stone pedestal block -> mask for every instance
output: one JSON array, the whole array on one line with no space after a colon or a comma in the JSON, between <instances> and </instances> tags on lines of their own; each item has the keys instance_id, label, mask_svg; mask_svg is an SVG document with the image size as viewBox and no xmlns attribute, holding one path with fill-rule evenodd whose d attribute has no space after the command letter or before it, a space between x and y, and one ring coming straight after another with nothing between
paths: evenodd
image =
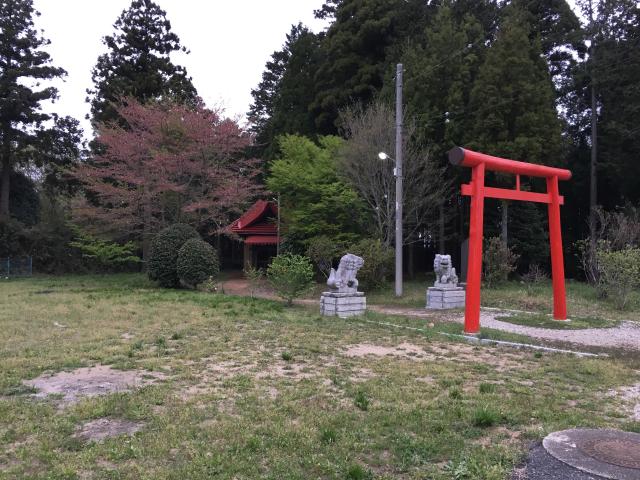
<instances>
[{"instance_id":1,"label":"stone pedestal block","mask_svg":"<svg viewBox=\"0 0 640 480\"><path fill-rule=\"evenodd\" d=\"M426 309L448 309L464 307L465 305L465 290L461 287L429 287L426 296Z\"/></svg>"},{"instance_id":2,"label":"stone pedestal block","mask_svg":"<svg viewBox=\"0 0 640 480\"><path fill-rule=\"evenodd\" d=\"M337 316L341 318L345 318L364 314L366 310L366 298L363 292L348 293L328 292L323 292L320 301L320 313L324 316Z\"/></svg>"}]
</instances>

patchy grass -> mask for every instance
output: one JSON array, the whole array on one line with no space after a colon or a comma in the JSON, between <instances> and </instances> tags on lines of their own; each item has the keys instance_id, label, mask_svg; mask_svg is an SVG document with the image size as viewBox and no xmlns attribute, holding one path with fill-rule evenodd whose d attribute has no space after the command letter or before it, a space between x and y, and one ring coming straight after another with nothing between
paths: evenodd
<instances>
[{"instance_id":1,"label":"patchy grass","mask_svg":"<svg viewBox=\"0 0 640 480\"><path fill-rule=\"evenodd\" d=\"M237 478L290 479L505 479L526 451L529 440L542 438L547 432L576 426L639 429L622 404L622 397L604 395L609 391L640 382L638 358L585 358L471 345L443 337L442 333L460 333L461 325L437 322L429 328L424 320L369 314L363 318L347 320L321 318L314 307L284 308L280 302L187 291L157 289L140 275L115 275L100 277L36 278L3 282L0 293L0 478L66 479L81 478L110 479L230 479ZM45 374L101 364L117 369L164 373L163 378L135 390L81 399L76 403L62 405L59 398L35 399L21 381ZM134 435L87 442L77 434L85 426L101 419L142 426ZM423 328L419 331L379 325L384 322ZM346 355L350 351L365 352L361 355Z\"/></svg>"},{"instance_id":2,"label":"patchy grass","mask_svg":"<svg viewBox=\"0 0 640 480\"><path fill-rule=\"evenodd\" d=\"M593 328L610 328L619 325L620 321L608 320L596 317L571 317L571 321L560 321L554 320L551 316L543 314L536 314L518 313L511 315L504 315L496 317L496 319L507 322L520 325L535 327L555 329L566 330L573 330Z\"/></svg>"}]
</instances>

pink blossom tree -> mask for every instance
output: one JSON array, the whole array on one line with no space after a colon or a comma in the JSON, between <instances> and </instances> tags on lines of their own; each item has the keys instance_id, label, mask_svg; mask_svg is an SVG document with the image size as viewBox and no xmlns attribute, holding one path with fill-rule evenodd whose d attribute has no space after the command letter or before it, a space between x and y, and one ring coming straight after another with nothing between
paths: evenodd
<instances>
[{"instance_id":1,"label":"pink blossom tree","mask_svg":"<svg viewBox=\"0 0 640 480\"><path fill-rule=\"evenodd\" d=\"M170 102L142 104L131 98L124 98L116 108L121 121L98 125L96 138L97 152L90 161L80 166L74 173L85 186L85 196L75 204L74 216L93 228L114 238L138 240L142 245L143 257L147 258L149 241L155 233L168 224L179 222L188 223L197 228L201 233L210 234L219 232L232 221L261 190L256 178L259 172L259 160L246 158L245 153L251 139L236 122L222 117L219 111L207 109L202 104L187 106Z\"/></svg>"}]
</instances>

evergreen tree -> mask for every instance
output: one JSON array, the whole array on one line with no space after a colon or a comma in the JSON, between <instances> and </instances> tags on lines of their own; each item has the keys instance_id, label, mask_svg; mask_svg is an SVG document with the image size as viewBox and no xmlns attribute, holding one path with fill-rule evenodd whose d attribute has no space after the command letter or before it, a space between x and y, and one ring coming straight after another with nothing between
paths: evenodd
<instances>
[{"instance_id":1,"label":"evergreen tree","mask_svg":"<svg viewBox=\"0 0 640 480\"><path fill-rule=\"evenodd\" d=\"M638 119L640 108L640 90L637 85L640 74L640 5L634 0L601 0L598 5L595 27L595 50L589 59L589 67L592 72L596 88L597 102L599 107L598 154L599 173L602 185L597 203L611 207L629 202L640 203L640 191L637 186L640 176L640 149Z\"/></svg>"},{"instance_id":2,"label":"evergreen tree","mask_svg":"<svg viewBox=\"0 0 640 480\"><path fill-rule=\"evenodd\" d=\"M418 120L417 139L429 147L430 155L438 165L448 170L449 163L445 153L452 147L462 144L468 127L470 91L485 53L485 39L491 35L473 15L458 13L455 8L461 2L445 1L439 8L435 16L418 39L418 43L406 49L401 60L405 67L404 88L407 116L415 116ZM441 198L437 234L432 235L437 239L440 251L444 252L446 239L451 236L455 219L452 215L445 215L445 204L450 202L453 191L449 190ZM384 89L385 96L391 98L394 94L394 79L390 78ZM447 178L461 178L464 172L459 169L452 169L446 174ZM494 5L484 6L492 11Z\"/></svg>"},{"instance_id":3,"label":"evergreen tree","mask_svg":"<svg viewBox=\"0 0 640 480\"><path fill-rule=\"evenodd\" d=\"M512 7L517 9L526 17L526 21L530 28L529 35L532 42L539 38L541 48L547 60L555 89L558 104L562 107L559 111L564 112L568 109L573 96L573 90L572 73L577 62L576 55L584 52L584 32L576 15L566 0L513 0L511 6L504 9L507 13Z\"/></svg>"},{"instance_id":4,"label":"evergreen tree","mask_svg":"<svg viewBox=\"0 0 640 480\"><path fill-rule=\"evenodd\" d=\"M455 2L449 2L439 8L435 18L425 30L421 44L408 48L402 58L406 73L404 84L407 115L414 115L420 119L420 139L429 145L432 154L445 164L445 153L452 147L461 143L464 132L467 128L465 120L468 116L469 95L483 57L485 48L483 40L486 34L476 18L468 14L463 16L462 20L458 20L450 4ZM386 90L391 91L394 87L389 85Z\"/></svg>"},{"instance_id":5,"label":"evergreen tree","mask_svg":"<svg viewBox=\"0 0 640 480\"><path fill-rule=\"evenodd\" d=\"M424 27L426 19L434 7L421 0L343 0L339 2L332 1L327 2L329 15L335 18L322 43L321 58L315 77L317 93L310 107L314 115L318 134L335 134L337 130L336 120L341 109L353 103L368 104L382 88L385 74L400 59L401 45L404 40L418 34Z\"/></svg>"},{"instance_id":6,"label":"evergreen tree","mask_svg":"<svg viewBox=\"0 0 640 480\"><path fill-rule=\"evenodd\" d=\"M561 161L562 149L561 127L554 104L554 92L546 60L542 54L539 39L531 40L529 27L520 11L512 9L502 24L497 37L487 54L471 93L472 128L467 145L484 152L503 157L544 164L557 164ZM501 204L501 226L503 242L508 243L508 202L504 200ZM504 184L505 176L499 176L498 181Z\"/></svg>"},{"instance_id":7,"label":"evergreen tree","mask_svg":"<svg viewBox=\"0 0 640 480\"><path fill-rule=\"evenodd\" d=\"M99 56L97 63L92 72L94 88L88 91L94 125L118 118L113 103L126 96L135 98L142 102L165 97L181 102L194 100L197 93L184 67L174 65L170 59L170 53L177 51L186 52L177 35L171 31L171 25L164 10L151 0L133 0L128 10L123 11L114 24L115 34L104 37L103 42L108 48L108 52Z\"/></svg>"},{"instance_id":8,"label":"evergreen tree","mask_svg":"<svg viewBox=\"0 0 640 480\"><path fill-rule=\"evenodd\" d=\"M33 9L32 0L0 0L0 154L1 158L0 201L0 222L8 221L10 211L10 202L11 178L16 168L24 159L24 151L36 141L36 133L50 116L41 111L40 102L56 98L58 92L52 87L40 88L38 81L60 77L67 73L62 69L51 66L50 56L41 49L48 41L40 36L34 27L33 17L40 14ZM36 86L29 87L33 80Z\"/></svg>"},{"instance_id":9,"label":"evergreen tree","mask_svg":"<svg viewBox=\"0 0 640 480\"><path fill-rule=\"evenodd\" d=\"M253 125L252 130L255 135L260 155L267 158L274 158L276 147L276 137L283 134L296 134L314 137L315 125L308 107L314 97L314 74L317 67L319 45L322 35L316 35L301 24L292 26L282 50L274 52L263 73L262 80L256 89L252 90L253 101L248 116Z\"/></svg>"}]
</instances>

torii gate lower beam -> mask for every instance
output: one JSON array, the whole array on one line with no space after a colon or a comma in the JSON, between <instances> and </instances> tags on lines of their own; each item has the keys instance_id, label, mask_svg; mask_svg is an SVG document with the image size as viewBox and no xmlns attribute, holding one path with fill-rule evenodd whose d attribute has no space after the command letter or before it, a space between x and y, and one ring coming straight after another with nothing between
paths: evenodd
<instances>
[{"instance_id":1,"label":"torii gate lower beam","mask_svg":"<svg viewBox=\"0 0 640 480\"><path fill-rule=\"evenodd\" d=\"M554 300L553 318L557 320L566 320L567 316L560 213L560 207L565 201L559 194L558 181L571 179L571 172L567 170L495 157L457 147L449 151L449 159L452 164L472 168L472 179L470 184L462 185L462 194L471 197L470 225L469 230L469 253L468 258L464 332L470 334L479 333L481 288L484 198L492 198L546 203L548 207L549 228ZM489 187L485 186L485 174L487 170L516 174L516 190ZM537 193L520 190L520 175L546 178L547 193Z\"/></svg>"}]
</instances>

